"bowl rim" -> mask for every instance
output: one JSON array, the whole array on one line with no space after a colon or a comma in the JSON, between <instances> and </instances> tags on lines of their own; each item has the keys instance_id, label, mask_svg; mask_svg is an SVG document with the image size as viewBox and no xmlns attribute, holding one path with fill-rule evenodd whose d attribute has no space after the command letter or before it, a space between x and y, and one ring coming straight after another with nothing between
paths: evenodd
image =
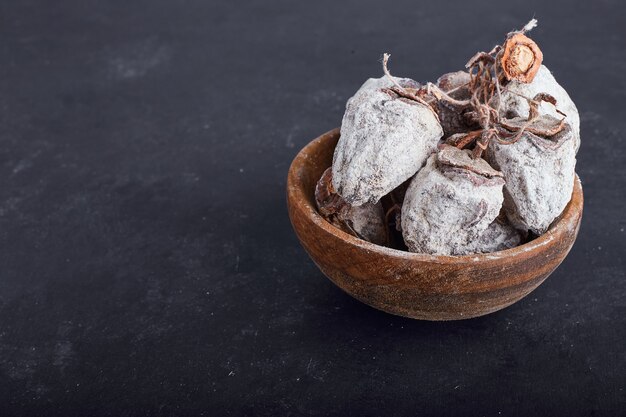
<instances>
[{"instance_id":1,"label":"bowl rim","mask_svg":"<svg viewBox=\"0 0 626 417\"><path fill-rule=\"evenodd\" d=\"M348 244L357 248L406 261L432 262L450 264L464 264L485 261L494 261L499 259L533 255L539 253L544 246L557 239L572 227L578 227L577 216L582 212L583 202L583 193L580 179L576 173L571 198L564 210L550 226L548 231L529 242L513 248L489 253L481 253L462 255L438 255L409 252L378 245L361 239L339 229L331 224L322 217L311 203L303 188L302 184L298 182L298 170L302 168L307 160L315 155L312 151L315 147L332 138L339 135L340 128L335 128L319 136L311 141L300 150L291 163L288 173L287 187L289 203L293 205L306 215L316 226Z\"/></svg>"}]
</instances>

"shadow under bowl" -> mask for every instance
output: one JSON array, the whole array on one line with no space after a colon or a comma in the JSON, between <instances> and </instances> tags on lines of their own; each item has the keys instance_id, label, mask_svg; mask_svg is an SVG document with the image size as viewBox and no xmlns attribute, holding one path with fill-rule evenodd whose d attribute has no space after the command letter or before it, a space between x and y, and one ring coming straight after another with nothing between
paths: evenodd
<instances>
[{"instance_id":1,"label":"shadow under bowl","mask_svg":"<svg viewBox=\"0 0 626 417\"><path fill-rule=\"evenodd\" d=\"M339 129L335 129L315 139L302 149L294 159L289 170L287 185L287 202L291 223L303 247L322 272L336 285L355 298L371 306L389 313L421 320L458 320L485 315L502 309L520 300L540 285L562 262L572 247L577 236L583 212L583 194L580 179L576 176L572 198L559 218L555 220L546 233L523 245L499 252L458 256L446 256L410 253L373 244L350 235L333 226L318 214L314 198L315 185L325 169L331 166L334 149L339 137Z\"/></svg>"}]
</instances>

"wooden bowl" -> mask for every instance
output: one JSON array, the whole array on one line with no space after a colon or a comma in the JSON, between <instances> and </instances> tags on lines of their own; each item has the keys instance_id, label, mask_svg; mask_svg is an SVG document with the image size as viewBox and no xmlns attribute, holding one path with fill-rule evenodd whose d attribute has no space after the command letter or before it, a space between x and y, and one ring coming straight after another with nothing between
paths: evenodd
<instances>
[{"instance_id":1,"label":"wooden bowl","mask_svg":"<svg viewBox=\"0 0 626 417\"><path fill-rule=\"evenodd\" d=\"M352 236L336 228L319 215L315 206L314 191L317 180L332 163L333 152L339 137L339 129L335 129L315 139L302 149L291 164L287 184L287 200L290 219L301 244L322 272L340 288L355 298L373 307L394 314L422 320L451 320L471 318L491 313L509 306L527 295L544 281L557 267L569 252L577 236L583 211L583 194L581 185L577 176L571 200L560 217L554 222L546 233L530 242L512 249L492 253L460 256L442 256L410 253L376 245Z\"/></svg>"}]
</instances>

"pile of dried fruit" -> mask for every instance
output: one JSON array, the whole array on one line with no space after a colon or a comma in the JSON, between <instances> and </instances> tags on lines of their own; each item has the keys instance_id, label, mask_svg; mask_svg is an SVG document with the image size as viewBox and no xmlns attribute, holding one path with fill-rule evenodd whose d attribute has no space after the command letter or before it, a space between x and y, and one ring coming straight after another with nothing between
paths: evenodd
<instances>
[{"instance_id":1,"label":"pile of dried fruit","mask_svg":"<svg viewBox=\"0 0 626 417\"><path fill-rule=\"evenodd\" d=\"M319 211L328 221L345 231L370 242L420 253L451 255L492 252L513 247L545 232L569 202L574 185L576 156L580 141L578 112L573 102L542 62L542 52L526 33L537 25L533 18L523 29L509 33L504 42L488 52L477 53L466 65L466 70L443 75L436 83L421 85L412 79L392 77L387 67L389 55L385 54L383 62L384 77L366 81L347 104L332 165L319 180L315 195Z\"/></svg>"}]
</instances>

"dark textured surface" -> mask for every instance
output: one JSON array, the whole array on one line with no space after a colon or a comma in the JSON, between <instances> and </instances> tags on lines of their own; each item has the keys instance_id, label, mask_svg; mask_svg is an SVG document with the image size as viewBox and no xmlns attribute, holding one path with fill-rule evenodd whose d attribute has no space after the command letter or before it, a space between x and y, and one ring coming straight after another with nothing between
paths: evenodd
<instances>
[{"instance_id":1,"label":"dark textured surface","mask_svg":"<svg viewBox=\"0 0 626 417\"><path fill-rule=\"evenodd\" d=\"M585 5L546 3L471 5L467 2L325 2L109 1L23 1L3 1L0 6L0 242L0 415L426 415L618 415L626 409L626 279L625 150L626 49L623 1L597 1ZM346 99L369 76L381 74L378 59L384 50L393 53L391 68L395 74L424 80L461 67L477 49L490 49L507 31L526 22L534 13L541 21L533 36L544 50L545 62L579 105L583 140L577 169L585 188L585 213L578 241L561 267L534 294L500 313L465 322L437 323L417 322L380 313L350 298L325 279L300 247L289 223L283 194L289 161L306 142L339 124Z\"/></svg>"}]
</instances>

